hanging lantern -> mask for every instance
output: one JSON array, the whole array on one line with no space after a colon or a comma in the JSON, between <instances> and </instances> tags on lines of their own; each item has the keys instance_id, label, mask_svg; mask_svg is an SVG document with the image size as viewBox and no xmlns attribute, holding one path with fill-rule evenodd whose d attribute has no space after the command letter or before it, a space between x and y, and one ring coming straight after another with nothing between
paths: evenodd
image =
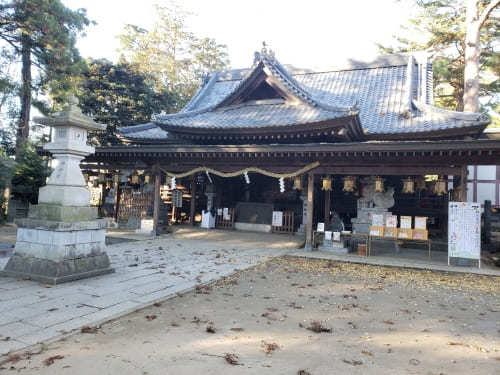
<instances>
[{"instance_id":1,"label":"hanging lantern","mask_svg":"<svg viewBox=\"0 0 500 375\"><path fill-rule=\"evenodd\" d=\"M403 186L402 193L407 194L413 194L415 191L415 184L414 180L410 177L403 179Z\"/></svg>"},{"instance_id":2,"label":"hanging lantern","mask_svg":"<svg viewBox=\"0 0 500 375\"><path fill-rule=\"evenodd\" d=\"M150 182L150 175L145 175L144 182L145 180L145 184L149 184Z\"/></svg>"},{"instance_id":3,"label":"hanging lantern","mask_svg":"<svg viewBox=\"0 0 500 375\"><path fill-rule=\"evenodd\" d=\"M90 182L89 181L89 175L88 173L84 173L83 176L86 183Z\"/></svg>"},{"instance_id":4,"label":"hanging lantern","mask_svg":"<svg viewBox=\"0 0 500 375\"><path fill-rule=\"evenodd\" d=\"M103 173L99 173L98 178L99 183L104 183L105 179L105 174Z\"/></svg>"},{"instance_id":5,"label":"hanging lantern","mask_svg":"<svg viewBox=\"0 0 500 375\"><path fill-rule=\"evenodd\" d=\"M384 179L381 177L376 177L375 182L375 191L378 192L383 192L385 191L384 186Z\"/></svg>"},{"instance_id":6,"label":"hanging lantern","mask_svg":"<svg viewBox=\"0 0 500 375\"><path fill-rule=\"evenodd\" d=\"M343 191L346 192L354 192L356 189L356 181L355 177L351 176L347 176L343 178Z\"/></svg>"},{"instance_id":7,"label":"hanging lantern","mask_svg":"<svg viewBox=\"0 0 500 375\"><path fill-rule=\"evenodd\" d=\"M331 191L332 189L332 181L330 177L328 176L324 176L322 180L322 190L327 191Z\"/></svg>"},{"instance_id":8,"label":"hanging lantern","mask_svg":"<svg viewBox=\"0 0 500 375\"><path fill-rule=\"evenodd\" d=\"M416 190L420 191L425 190L426 190L426 182L424 177L422 176L418 176L416 180Z\"/></svg>"},{"instance_id":9,"label":"hanging lantern","mask_svg":"<svg viewBox=\"0 0 500 375\"><path fill-rule=\"evenodd\" d=\"M302 190L302 180L301 176L295 176L294 179L294 184L293 188L296 190Z\"/></svg>"},{"instance_id":10,"label":"hanging lantern","mask_svg":"<svg viewBox=\"0 0 500 375\"><path fill-rule=\"evenodd\" d=\"M106 181L106 190L110 190L112 185L111 186L111 182L110 181Z\"/></svg>"},{"instance_id":11,"label":"hanging lantern","mask_svg":"<svg viewBox=\"0 0 500 375\"><path fill-rule=\"evenodd\" d=\"M131 183L134 184L138 184L139 182L139 176L136 174L135 174L131 176Z\"/></svg>"},{"instance_id":12,"label":"hanging lantern","mask_svg":"<svg viewBox=\"0 0 500 375\"><path fill-rule=\"evenodd\" d=\"M434 193L437 195L441 195L446 194L447 191L446 186L447 182L446 181L441 175L435 183L434 188Z\"/></svg>"}]
</instances>

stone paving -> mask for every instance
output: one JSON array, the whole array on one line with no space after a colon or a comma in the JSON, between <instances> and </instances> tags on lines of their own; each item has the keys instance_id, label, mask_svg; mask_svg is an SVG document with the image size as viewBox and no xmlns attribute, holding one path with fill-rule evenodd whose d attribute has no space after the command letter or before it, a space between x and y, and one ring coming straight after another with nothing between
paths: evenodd
<instances>
[{"instance_id":1,"label":"stone paving","mask_svg":"<svg viewBox=\"0 0 500 375\"><path fill-rule=\"evenodd\" d=\"M114 244L106 249L116 273L54 286L47 286L31 281L0 277L0 355L21 349L68 334L85 326L94 326L116 318L204 283L210 282L265 261L271 257L280 256L297 247L297 240L287 236L259 235L257 241L248 241L244 238L247 234L232 235L233 240L229 240L226 235L218 233L209 234L205 231L195 231L183 238L182 233L166 238L153 239ZM0 263L2 270L8 258L2 258Z\"/></svg>"}]
</instances>

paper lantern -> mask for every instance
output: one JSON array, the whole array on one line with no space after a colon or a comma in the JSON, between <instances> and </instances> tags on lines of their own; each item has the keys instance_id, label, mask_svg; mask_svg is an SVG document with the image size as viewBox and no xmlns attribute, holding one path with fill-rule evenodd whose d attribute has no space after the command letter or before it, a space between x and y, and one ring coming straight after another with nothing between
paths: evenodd
<instances>
[{"instance_id":1,"label":"paper lantern","mask_svg":"<svg viewBox=\"0 0 500 375\"><path fill-rule=\"evenodd\" d=\"M351 176L347 176L343 178L343 191L346 192L354 192L356 189L356 181L355 177Z\"/></svg>"},{"instance_id":2,"label":"paper lantern","mask_svg":"<svg viewBox=\"0 0 500 375\"><path fill-rule=\"evenodd\" d=\"M415 191L415 184L414 180L410 177L403 179L403 186L402 193L407 194L413 194Z\"/></svg>"},{"instance_id":3,"label":"paper lantern","mask_svg":"<svg viewBox=\"0 0 500 375\"><path fill-rule=\"evenodd\" d=\"M324 176L322 180L322 190L327 191L331 191L332 189L332 181L330 177L328 176Z\"/></svg>"},{"instance_id":4,"label":"paper lantern","mask_svg":"<svg viewBox=\"0 0 500 375\"><path fill-rule=\"evenodd\" d=\"M131 183L134 184L138 184L139 182L139 176L136 174L135 174L131 176Z\"/></svg>"},{"instance_id":5,"label":"paper lantern","mask_svg":"<svg viewBox=\"0 0 500 375\"><path fill-rule=\"evenodd\" d=\"M84 173L83 176L86 183L90 182L89 181L89 175L88 173Z\"/></svg>"},{"instance_id":6,"label":"paper lantern","mask_svg":"<svg viewBox=\"0 0 500 375\"><path fill-rule=\"evenodd\" d=\"M426 190L426 182L424 177L422 176L418 176L416 180L416 190L420 191L425 190Z\"/></svg>"},{"instance_id":7,"label":"paper lantern","mask_svg":"<svg viewBox=\"0 0 500 375\"><path fill-rule=\"evenodd\" d=\"M111 182L110 181L106 181L106 190L110 190L112 185L111 186Z\"/></svg>"},{"instance_id":8,"label":"paper lantern","mask_svg":"<svg viewBox=\"0 0 500 375\"><path fill-rule=\"evenodd\" d=\"M434 186L434 193L437 195L441 195L446 194L447 190L446 186L447 182L446 181L443 177L439 177Z\"/></svg>"},{"instance_id":9,"label":"paper lantern","mask_svg":"<svg viewBox=\"0 0 500 375\"><path fill-rule=\"evenodd\" d=\"M149 184L150 182L150 175L145 175L145 180L144 178L145 184Z\"/></svg>"},{"instance_id":10,"label":"paper lantern","mask_svg":"<svg viewBox=\"0 0 500 375\"><path fill-rule=\"evenodd\" d=\"M375 182L375 191L378 192L383 192L385 191L384 186L384 179L381 177L376 177Z\"/></svg>"},{"instance_id":11,"label":"paper lantern","mask_svg":"<svg viewBox=\"0 0 500 375\"><path fill-rule=\"evenodd\" d=\"M301 176L295 176L294 179L294 184L293 188L296 190L302 190L302 180Z\"/></svg>"}]
</instances>

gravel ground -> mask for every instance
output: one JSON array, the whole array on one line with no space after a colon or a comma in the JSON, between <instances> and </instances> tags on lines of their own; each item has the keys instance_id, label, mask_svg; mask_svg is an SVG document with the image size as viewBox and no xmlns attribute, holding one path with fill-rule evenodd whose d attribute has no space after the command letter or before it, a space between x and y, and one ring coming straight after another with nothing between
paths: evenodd
<instances>
[{"instance_id":1,"label":"gravel ground","mask_svg":"<svg viewBox=\"0 0 500 375\"><path fill-rule=\"evenodd\" d=\"M500 278L494 277L461 275L341 263L311 259L277 258L206 287L181 295L88 331L48 345L38 354L13 356L1 367L28 374L256 374L408 374L500 374Z\"/></svg>"}]
</instances>

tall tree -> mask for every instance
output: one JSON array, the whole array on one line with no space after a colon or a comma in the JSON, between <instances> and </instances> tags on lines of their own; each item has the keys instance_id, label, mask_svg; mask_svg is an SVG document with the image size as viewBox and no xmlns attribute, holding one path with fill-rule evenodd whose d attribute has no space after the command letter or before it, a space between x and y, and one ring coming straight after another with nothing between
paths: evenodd
<instances>
[{"instance_id":1,"label":"tall tree","mask_svg":"<svg viewBox=\"0 0 500 375\"><path fill-rule=\"evenodd\" d=\"M146 74L137 71L137 68L124 61L115 64L104 59L88 61L88 67L81 83L78 96L80 101L80 106L83 112L93 117L98 122L108 124L106 132L93 134L90 140L99 145L107 145L120 142L116 136L116 131L118 127L133 125L148 122L153 114L171 109L174 105L174 100L168 91L156 92L153 88L151 83L154 79Z\"/></svg>"},{"instance_id":2,"label":"tall tree","mask_svg":"<svg viewBox=\"0 0 500 375\"><path fill-rule=\"evenodd\" d=\"M186 20L189 14L173 1L166 6L156 6L157 19L153 27L149 30L144 29L134 25L127 25L123 34L119 36L121 45L121 51L125 59L138 67L142 71L155 78L155 89L162 91L166 89L178 98L175 110L181 109L194 93L199 85L202 74L215 69L222 69L228 66L227 47L209 38L199 38L186 28Z\"/></svg>"},{"instance_id":3,"label":"tall tree","mask_svg":"<svg viewBox=\"0 0 500 375\"><path fill-rule=\"evenodd\" d=\"M86 11L82 9L74 11L64 6L60 0L0 0L0 39L4 41L14 54L21 58L21 66L20 109L16 141L16 153L20 153L29 135L30 110L32 105L39 105L43 102L33 102L33 92L42 87L51 81L67 82L67 78L81 69L80 58L78 51L75 46L76 38L90 22L86 16ZM33 68L37 68L37 82L33 77Z\"/></svg>"},{"instance_id":4,"label":"tall tree","mask_svg":"<svg viewBox=\"0 0 500 375\"><path fill-rule=\"evenodd\" d=\"M382 52L387 53L419 51L426 50L434 61L434 78L436 103L441 106L460 111L464 111L464 73L466 62L465 58L467 25L466 18L466 8L463 0L416 0L418 14L409 20L409 25L403 25L400 34L396 36L394 46L379 46ZM480 48L479 61L479 71L480 75L479 96L487 99L486 106L498 110L500 87L499 55L500 23L496 14L491 14L483 23L483 27L479 28L479 44ZM491 2L484 0L477 1L478 9L483 10Z\"/></svg>"},{"instance_id":5,"label":"tall tree","mask_svg":"<svg viewBox=\"0 0 500 375\"><path fill-rule=\"evenodd\" d=\"M464 82L464 111L469 112L479 112L479 81L480 59L481 48L480 39L480 31L494 9L500 5L500 0L494 0L487 3L476 0L467 0L466 7L466 24L465 47L464 53L465 57ZM497 22L497 27L500 25Z\"/></svg>"}]
</instances>

